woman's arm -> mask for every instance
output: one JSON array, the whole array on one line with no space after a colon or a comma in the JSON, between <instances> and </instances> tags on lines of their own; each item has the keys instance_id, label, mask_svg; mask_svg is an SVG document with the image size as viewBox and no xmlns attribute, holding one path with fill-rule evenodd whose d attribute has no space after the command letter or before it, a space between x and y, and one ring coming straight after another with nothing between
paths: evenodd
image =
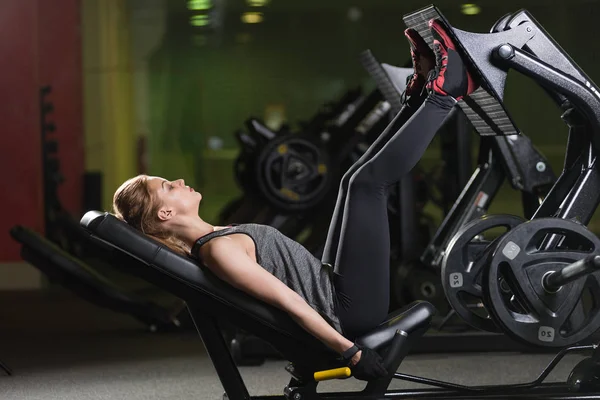
<instances>
[{"instance_id":1,"label":"woman's arm","mask_svg":"<svg viewBox=\"0 0 600 400\"><path fill-rule=\"evenodd\" d=\"M249 257L243 249L226 237L214 238L209 248L203 256L204 261L208 268L220 278L235 287L249 294L286 312L300 325L307 331L340 355L354 344L343 336L332 327L299 295ZM360 351L352 360L352 364L356 364L360 358Z\"/></svg>"}]
</instances>

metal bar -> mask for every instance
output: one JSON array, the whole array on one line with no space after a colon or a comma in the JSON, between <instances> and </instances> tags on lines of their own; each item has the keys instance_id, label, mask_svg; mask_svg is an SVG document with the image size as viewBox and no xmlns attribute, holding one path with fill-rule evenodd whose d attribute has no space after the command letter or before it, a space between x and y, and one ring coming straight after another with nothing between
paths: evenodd
<instances>
[{"instance_id":1,"label":"metal bar","mask_svg":"<svg viewBox=\"0 0 600 400\"><path fill-rule=\"evenodd\" d=\"M480 391L480 389L452 383L421 377L407 374L399 373L395 373L394 378L410 382L427 385L434 386L445 389L464 391Z\"/></svg>"},{"instance_id":2,"label":"metal bar","mask_svg":"<svg viewBox=\"0 0 600 400\"><path fill-rule=\"evenodd\" d=\"M470 221L484 214L504 181L505 174L501 165L497 160L495 152L487 148L483 143L480 152L487 151L487 159L482 160L465 187L437 230L421 257L421 261L427 265L438 267L443 259L444 252L449 242L459 229ZM488 140L482 137L482 142Z\"/></svg>"},{"instance_id":3,"label":"metal bar","mask_svg":"<svg viewBox=\"0 0 600 400\"><path fill-rule=\"evenodd\" d=\"M472 171L472 167L471 144L472 140L471 131L471 127L466 116L462 113L456 113L455 122L455 127L457 134L457 157L458 161L457 169L458 187L461 188L465 186L470 178L470 175Z\"/></svg>"},{"instance_id":4,"label":"metal bar","mask_svg":"<svg viewBox=\"0 0 600 400\"><path fill-rule=\"evenodd\" d=\"M558 291L562 286L575 280L583 276L594 272L600 269L600 255L591 255L583 259L575 262L558 271L553 272L547 275L543 281L544 289L552 293Z\"/></svg>"},{"instance_id":5,"label":"metal bar","mask_svg":"<svg viewBox=\"0 0 600 400\"><path fill-rule=\"evenodd\" d=\"M385 392L382 397L376 397L360 392L349 392L319 393L316 398L320 400L340 400L344 399L353 400L399 399L418 399L422 400L431 399L441 400L446 399L462 399L466 400L485 399L505 399L509 398L524 399L529 399L570 400L598 400L597 394L587 394L571 392L565 384L549 384L542 387L537 390L531 389L525 392L513 393L498 393L490 394L457 392L449 390L437 389L410 389ZM292 400L282 396L258 396L250 398L253 400Z\"/></svg>"},{"instance_id":6,"label":"metal bar","mask_svg":"<svg viewBox=\"0 0 600 400\"><path fill-rule=\"evenodd\" d=\"M570 189L564 196L560 205L556 208L551 216L563 219L574 219L586 226L589 223L600 203L600 172L595 165L591 167L582 164L582 169L579 176ZM559 245L563 237L561 234L551 234L543 241L542 248L547 249L552 249ZM555 196L555 201L560 199Z\"/></svg>"},{"instance_id":7,"label":"metal bar","mask_svg":"<svg viewBox=\"0 0 600 400\"><path fill-rule=\"evenodd\" d=\"M535 390L531 389L525 392L511 393L496 393L492 394L472 393L465 394L464 392L458 393L446 390L422 390L416 389L412 390L394 391L386 392L385 397L395 399L418 399L422 400L431 399L441 400L446 399L476 400L487 399L507 399L511 398L522 399L579 400L598 399L597 394L588 394L574 393L568 389L566 385L546 385L540 390Z\"/></svg>"},{"instance_id":8,"label":"metal bar","mask_svg":"<svg viewBox=\"0 0 600 400\"><path fill-rule=\"evenodd\" d=\"M522 384L471 387L400 373L394 373L394 378L421 384L426 384L438 387L430 389L410 389L399 391L387 391L382 394L364 390L360 392L347 392L319 393L316 398L321 400L358 399L373 400L378 398L411 399L493 399L518 398L537 399L566 400L578 400L597 399L597 395L591 395L571 392L565 383L552 383L546 384L542 383L566 354L578 351L589 350L598 351L598 345L586 345L569 347L560 351L534 381ZM257 400L263 400L286 399L282 396L257 396L250 399Z\"/></svg>"},{"instance_id":9,"label":"metal bar","mask_svg":"<svg viewBox=\"0 0 600 400\"><path fill-rule=\"evenodd\" d=\"M536 211L532 217L532 219L546 217L554 217L560 206L577 181L581 174L582 165L579 161L576 165L574 164L565 165L565 168L553 186L547 194L539 208Z\"/></svg>"},{"instance_id":10,"label":"metal bar","mask_svg":"<svg viewBox=\"0 0 600 400\"><path fill-rule=\"evenodd\" d=\"M188 306L189 313L196 329L200 335L209 356L218 375L222 385L226 393L230 399L241 400L250 400L250 396L244 382L236 365L230 354L228 347L214 318L205 317Z\"/></svg>"},{"instance_id":11,"label":"metal bar","mask_svg":"<svg viewBox=\"0 0 600 400\"><path fill-rule=\"evenodd\" d=\"M457 393L451 391L435 389L433 390L411 389L399 391L391 391L387 392L381 397L373 397L360 392L332 393L319 393L316 398L319 400L343 400L341 399L356 400L399 399L441 400L448 399L456 400L461 399L467 400L494 399L506 399L513 398L517 399L564 400L598 400L598 394L583 394L570 392L566 386L562 385L560 386L551 386L541 391L535 391L523 393L507 394L503 394L499 393L490 395ZM252 400L292 400L282 396L258 396L250 398Z\"/></svg>"},{"instance_id":12,"label":"metal bar","mask_svg":"<svg viewBox=\"0 0 600 400\"><path fill-rule=\"evenodd\" d=\"M421 377L405 374L397 373L393 374L395 378L416 383L429 385L447 389L464 391L469 392L488 393L501 391L504 393L511 393L512 391L537 387L541 385L542 383L566 354L577 351L588 350L594 350L599 346L595 345L586 345L582 346L575 346L564 349L559 352L536 379L532 382L509 385L498 385L488 386L472 387Z\"/></svg>"},{"instance_id":13,"label":"metal bar","mask_svg":"<svg viewBox=\"0 0 600 400\"><path fill-rule=\"evenodd\" d=\"M557 216L561 218L574 218L583 224L587 225L593 216L600 201L600 174L596 166L594 166L582 170L579 177L569 192L565 197L559 208L559 212Z\"/></svg>"},{"instance_id":14,"label":"metal bar","mask_svg":"<svg viewBox=\"0 0 600 400\"><path fill-rule=\"evenodd\" d=\"M384 364L388 372L388 376L374 381L368 382L363 392L375 396L382 396L388 388L390 383L395 376L395 372L399 367L401 363L412 347L413 340L411 340L406 332L397 330L391 342L386 351L387 353L384 360ZM417 339L421 337L421 335L416 335Z\"/></svg>"},{"instance_id":15,"label":"metal bar","mask_svg":"<svg viewBox=\"0 0 600 400\"><path fill-rule=\"evenodd\" d=\"M494 137L495 148L501 153L498 157L499 161L503 163L507 172L507 178L514 189L532 193L534 193L544 186L550 186L555 183L556 177L548 161L533 145L530 138L522 134L522 135L510 137Z\"/></svg>"}]
</instances>

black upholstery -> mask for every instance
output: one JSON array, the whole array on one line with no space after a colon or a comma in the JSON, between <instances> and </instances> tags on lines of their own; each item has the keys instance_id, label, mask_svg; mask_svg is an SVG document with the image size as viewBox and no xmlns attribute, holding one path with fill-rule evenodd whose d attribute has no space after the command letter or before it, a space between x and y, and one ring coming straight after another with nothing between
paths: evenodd
<instances>
[{"instance_id":1,"label":"black upholstery","mask_svg":"<svg viewBox=\"0 0 600 400\"><path fill-rule=\"evenodd\" d=\"M22 258L38 269L51 279L88 301L101 307L105 307L117 312L129 314L148 325L172 325L175 319L172 310L167 309L127 291L113 283L80 260L72 256L58 246L34 231L16 224L10 231L12 238L22 244L21 251Z\"/></svg>"},{"instance_id":2,"label":"black upholstery","mask_svg":"<svg viewBox=\"0 0 600 400\"><path fill-rule=\"evenodd\" d=\"M113 248L113 256L125 267L135 274L184 299L194 310L199 311L208 317L219 319L224 318L244 329L268 341L291 361L294 357L301 358L313 358L310 364L331 364L338 356L298 325L287 313L248 295L230 286L199 265L192 259L175 253L161 244L135 230L109 213L90 211L81 219L81 224L96 240L100 239ZM428 326L434 311L433 306L424 302L419 304L415 304L391 315L385 323L373 333L364 337L361 343L378 348L391 338L396 329L410 333ZM320 361L313 360L316 356Z\"/></svg>"}]
</instances>

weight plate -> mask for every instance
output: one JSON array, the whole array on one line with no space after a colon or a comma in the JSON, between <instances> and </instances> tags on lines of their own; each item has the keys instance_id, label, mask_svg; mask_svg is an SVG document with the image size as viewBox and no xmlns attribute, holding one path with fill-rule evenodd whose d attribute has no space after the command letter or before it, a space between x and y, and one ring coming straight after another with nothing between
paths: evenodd
<instances>
[{"instance_id":1,"label":"weight plate","mask_svg":"<svg viewBox=\"0 0 600 400\"><path fill-rule=\"evenodd\" d=\"M563 268L592 254L598 254L600 250L600 240L584 226L572 221L556 218L539 218L525 223L511 230L500 239L490 258L490 262L483 275L483 290L485 303L496 321L508 335L523 342L543 347L561 347L570 346L586 339L600 328L600 272L591 273L565 285L555 292L546 290L543 284L545 275ZM520 306L517 310L506 301L506 297L502 292L506 290L510 291ZM503 288L498 282L504 281Z\"/></svg>"},{"instance_id":2,"label":"weight plate","mask_svg":"<svg viewBox=\"0 0 600 400\"><path fill-rule=\"evenodd\" d=\"M458 315L467 323L477 329L493 332L500 332L499 328L490 317L489 312L484 306L481 285L482 270L485 266L488 254L491 249L490 243L498 236L524 222L522 218L510 215L488 215L465 224L454 236L449 243L441 263L441 276L442 284L447 300Z\"/></svg>"},{"instance_id":3,"label":"weight plate","mask_svg":"<svg viewBox=\"0 0 600 400\"><path fill-rule=\"evenodd\" d=\"M287 136L272 140L262 149L257 159L256 170L257 183L261 192L272 205L284 211L293 212L301 211L311 208L320 202L329 191L331 182L331 175L326 155L324 151L308 140L295 136Z\"/></svg>"}]
</instances>

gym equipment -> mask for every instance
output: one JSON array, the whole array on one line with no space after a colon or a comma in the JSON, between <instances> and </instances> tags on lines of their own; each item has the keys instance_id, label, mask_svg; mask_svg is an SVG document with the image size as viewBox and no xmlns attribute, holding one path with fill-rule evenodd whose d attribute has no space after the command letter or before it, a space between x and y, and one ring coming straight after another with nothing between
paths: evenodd
<instances>
[{"instance_id":1,"label":"gym equipment","mask_svg":"<svg viewBox=\"0 0 600 400\"><path fill-rule=\"evenodd\" d=\"M494 198L506 178L511 184L512 188L520 192L525 217L529 219L540 204L540 199L545 197L556 178L547 160L532 145L528 138L521 134L520 136L500 137L482 137L480 142L479 159L479 164L468 183L463 189L452 208L446 216L422 255L420 260L425 264L439 268L451 240L465 224L486 214Z\"/></svg>"},{"instance_id":2,"label":"gym equipment","mask_svg":"<svg viewBox=\"0 0 600 400\"><path fill-rule=\"evenodd\" d=\"M285 133L281 131L275 132L266 126L259 120L255 118L250 118L245 121L248 133L240 130L235 133L235 137L240 145L241 150L234 164L234 175L237 183L241 188L248 189L254 182L251 175L252 171L249 170L254 162L255 156L255 152L264 145L278 136Z\"/></svg>"},{"instance_id":3,"label":"gym equipment","mask_svg":"<svg viewBox=\"0 0 600 400\"><path fill-rule=\"evenodd\" d=\"M90 234L91 239L113 247L112 258L130 272L151 282L185 300L203 342L225 390L224 399L275 399L299 400L347 398L368 399L391 397L400 399L407 398L524 398L580 399L586 396L585 392L570 392L575 385L564 383L544 383L545 379L567 353L597 350L597 345L570 347L559 352L536 380L523 384L471 387L395 372L402 361L429 326L435 310L428 302L415 302L390 314L380 326L360 338L352 338L359 344L373 349L383 356L389 375L369 382L361 392L349 393L317 393L317 384L325 377L346 378L347 373L339 357L293 321L287 313L231 287L191 260L175 253L137 231L108 213L90 211L83 216L81 224ZM220 333L219 327L221 319L226 319L272 344L291 363L286 368L292 377L281 396L251 397ZM393 378L436 387L432 389L387 390ZM589 376L581 364L574 371L575 377L585 378ZM581 391L598 389L592 379L586 379L591 385L578 385Z\"/></svg>"},{"instance_id":4,"label":"gym equipment","mask_svg":"<svg viewBox=\"0 0 600 400\"><path fill-rule=\"evenodd\" d=\"M256 118L249 118L245 123L249 134L239 130L236 134L241 150L234 164L234 172L237 184L244 192L243 196L235 199L223 209L219 216L219 224L225 225L231 223L260 222L283 228L290 215L299 216L299 210L290 210L286 209L287 202L272 184L265 183L267 177L279 173L266 168L271 166L257 160L267 158L273 152L272 148L265 149L269 142L276 139L282 141L289 139L307 140L318 147L319 153L328 152L320 145L330 141L337 125L346 123L356 111L358 106L365 100L359 88L345 93L340 100L328 103L320 108L319 112L309 121L305 123L300 122L301 130L297 134L288 130L277 132L272 131ZM295 224L289 223L288 226L305 226L302 218ZM272 189L265 194L261 192L260 187ZM327 131L329 124L335 127L332 133ZM328 176L332 175L329 169ZM300 203L300 209L304 206Z\"/></svg>"},{"instance_id":5,"label":"gym equipment","mask_svg":"<svg viewBox=\"0 0 600 400\"><path fill-rule=\"evenodd\" d=\"M494 319L506 333L517 339L533 345L548 347L566 347L583 341L600 329L600 255L600 239L584 226L575 222L558 218L538 218L519 225L503 235L493 248L488 267L483 270L483 291L486 307L492 314ZM547 245L549 237L560 237L557 247ZM507 301L507 293L515 297L512 301Z\"/></svg>"},{"instance_id":6,"label":"gym equipment","mask_svg":"<svg viewBox=\"0 0 600 400\"><path fill-rule=\"evenodd\" d=\"M471 131L467 120L456 107L438 134L440 138L442 166L434 168L434 172L424 173L416 168L414 172L415 180L405 179L398 186L397 192L391 191L390 202L391 231L395 240L391 263L391 281L392 307L400 307L416 300L424 300L432 303L439 312L435 318L432 327L413 350L420 352L477 351L528 351L527 346L499 333L500 329L490 320L483 305L481 293L477 298L464 296L467 291L461 290L454 293L457 297L448 300L440 274L441 266L422 262L423 255L435 249L430 244L435 235L443 243L451 240L454 232L450 231L443 235L423 211L424 203L430 201L441 210L446 217L446 227L454 223L453 229L457 229L469 221L460 213L470 209L470 219L484 213L509 171L520 174L529 170L523 168L531 161L520 159L528 157L545 161L525 136L512 144L504 138L480 138L480 155L479 167L470 179L471 170L470 155ZM390 104L399 104L405 80L399 81L391 71L393 67L378 62L371 52L367 51L362 54L361 60ZM555 178L549 168L544 174L527 174L526 188L539 195ZM528 196L522 191L523 204L539 205L539 200L534 196ZM476 191L482 188L489 191L492 196ZM402 194L403 203L398 201L398 191ZM481 240L482 236L474 235L467 242L474 238ZM457 246L453 246L454 251L462 255ZM517 218L511 225L524 221ZM438 249L448 251L440 244ZM429 176L437 174L434 180ZM459 196L459 188L464 188ZM483 326L476 325L481 321Z\"/></svg>"},{"instance_id":7,"label":"gym equipment","mask_svg":"<svg viewBox=\"0 0 600 400\"><path fill-rule=\"evenodd\" d=\"M488 137L484 136L480 138L478 166L461 192L452 208L446 215L442 223L431 240L421 258L423 264L440 267L451 240L465 224L486 214L488 209L505 179L509 182L513 189L520 192L525 218L531 218L540 203L556 180L556 176L546 158L535 148L530 140L522 132L517 136L506 137L502 136ZM490 29L492 33L500 31L504 26L502 18ZM477 122L472 114L466 114L470 119L471 123Z\"/></svg>"},{"instance_id":8,"label":"gym equipment","mask_svg":"<svg viewBox=\"0 0 600 400\"><path fill-rule=\"evenodd\" d=\"M505 226L512 227L524 220L516 217L500 216L484 220L480 228L471 228L464 230L466 224L485 214L504 180L508 178L514 189L521 192L525 214L530 216L539 205L539 200L555 181L555 177L545 158L533 147L529 139L523 135L507 137L484 137L480 139L478 167L469 180L465 180L469 157L464 160L458 157L443 169L444 175L438 178L439 182L455 182L463 187L461 194L440 187L439 191L447 196L445 201L433 202L444 211L445 219L433 234L421 233L428 226L422 222L415 227L415 218L401 216L400 224L408 224L402 232L410 232L408 245L401 243L401 247L409 247L406 251L399 250L394 258L399 261L392 262L392 292L401 305L417 299L431 301L444 317L439 324L440 328L448 329L451 318L457 314L474 328L498 333L499 328L490 320L482 306L481 287L470 279L479 278L480 270L470 263L482 254L473 252L474 246L482 250L489 242L471 241L493 227ZM382 92L390 96L387 100L392 104L400 98L402 92L397 90L399 86L388 72L390 67L377 62L370 52L365 52L363 59ZM442 158L468 152L470 131L464 127L445 126L442 147ZM461 274L466 272L464 286L460 288L448 286L450 276L456 273ZM423 197L431 199L432 191L437 185L430 180L425 183L426 193ZM405 180L399 190L409 192L414 191L414 184ZM459 113L453 112L456 125L465 124L463 118L458 118ZM447 170L458 170L457 177L447 176ZM448 199L455 203L451 209L447 210ZM457 241L456 236L466 235ZM398 241L405 237L399 234ZM453 309L448 309L448 301ZM468 245L470 249L462 248Z\"/></svg>"},{"instance_id":9,"label":"gym equipment","mask_svg":"<svg viewBox=\"0 0 600 400\"><path fill-rule=\"evenodd\" d=\"M488 232L498 235L498 229L505 230L510 230L524 222L522 218L509 215L490 215L466 224L453 237L446 250L441 268L441 279L444 293L447 300L456 314L464 321L474 328L491 332L502 332L490 317L489 313L483 305L482 282L482 272L488 261L489 245L493 239L485 236Z\"/></svg>"},{"instance_id":10,"label":"gym equipment","mask_svg":"<svg viewBox=\"0 0 600 400\"><path fill-rule=\"evenodd\" d=\"M405 67L398 67L385 63L378 62L371 50L367 49L360 54L359 58L362 65L371 77L384 98L389 102L392 115L390 119L401 110L403 103L402 95L406 87L408 78L412 76L414 72L411 62L408 62Z\"/></svg>"},{"instance_id":11,"label":"gym equipment","mask_svg":"<svg viewBox=\"0 0 600 400\"><path fill-rule=\"evenodd\" d=\"M221 214L220 224L249 222L266 224L275 227L288 236L293 237L304 234L302 242L313 254L318 255L324 242L327 229L323 224L328 223L335 200L336 190L341 176L360 151L362 144L373 140L383 128L389 107L376 90L364 96L360 90L351 90L344 95L340 101L326 105L307 123L302 124L300 132L287 132L280 134L269 134L267 128L261 128L262 145L247 146L243 153L244 200L238 199ZM246 144L250 141L238 135Z\"/></svg>"},{"instance_id":12,"label":"gym equipment","mask_svg":"<svg viewBox=\"0 0 600 400\"><path fill-rule=\"evenodd\" d=\"M600 352L597 347L591 356L586 358L578 363L571 372L567 380L567 382L573 392L583 391L592 393L600 391Z\"/></svg>"},{"instance_id":13,"label":"gym equipment","mask_svg":"<svg viewBox=\"0 0 600 400\"><path fill-rule=\"evenodd\" d=\"M257 158L258 166L257 170L258 174L256 181L262 194L266 197L269 202L278 208L290 212L307 210L313 207L323 200L331 188L330 168L326 153L312 142L297 135L292 135L274 139L267 143Z\"/></svg>"},{"instance_id":14,"label":"gym equipment","mask_svg":"<svg viewBox=\"0 0 600 400\"><path fill-rule=\"evenodd\" d=\"M56 245L30 229L20 226L14 226L10 231L12 238L22 244L21 251L21 257L26 261L40 270L53 283L57 283L74 293L83 299L97 306L109 309L116 312L130 315L146 325L150 332L174 330L181 326L178 316L185 307L185 303L177 299L170 308L165 308L127 291L111 282L86 264L72 256Z\"/></svg>"},{"instance_id":15,"label":"gym equipment","mask_svg":"<svg viewBox=\"0 0 600 400\"><path fill-rule=\"evenodd\" d=\"M593 93L598 93L598 88L539 24L528 11L523 10L507 18L502 32L491 34L475 34L454 29L450 31L463 53L468 56L477 75L482 80L482 87L467 101L459 103L481 135L519 133L501 103L507 69L511 68L531 78L543 87L564 112L563 117L570 129L564 170L532 218L552 215L562 218L577 218L582 224L587 224L600 200L600 193L597 189L599 180L594 163L600 135L600 115L599 98ZM426 22L429 17L446 21L435 7L431 6L404 17L408 26L415 27L423 36L427 31ZM478 118L487 122L486 126L477 124ZM483 100L489 100L489 106L482 105ZM559 214L553 215L559 209Z\"/></svg>"},{"instance_id":16,"label":"gym equipment","mask_svg":"<svg viewBox=\"0 0 600 400\"><path fill-rule=\"evenodd\" d=\"M577 293L565 301L566 306L551 319L541 313L552 309L557 298L564 295L559 292L553 296L539 290L545 290L543 283L532 283L528 289L537 288L535 293L531 290L519 293L523 285L515 285L513 276L526 277L519 265L532 265L531 271L541 271L544 265L555 263L555 268L564 267L566 263L580 262L585 255L577 246L592 243L594 248L597 239L592 235L578 232L576 227L560 225L559 220L575 220L583 225L587 224L600 203L599 178L596 156L600 137L600 104L597 87L527 11L523 10L498 21L497 27L500 32L492 34L475 34L454 29L449 31L459 48L470 59L473 68L482 83L482 87L466 101L459 103L481 135L497 135L518 133L502 103L503 89L509 67L531 78L540 85L564 112L563 119L569 128L569 138L563 171L527 224L527 228L516 227L503 237L495 249L489 265L484 271L483 290L486 307L494 319L507 334L526 342L548 347L564 346L575 342L589 340L596 324L593 306L588 320L583 321L582 308L586 294L595 299L595 292L589 289L584 296ZM553 223L564 228L570 235L555 233L546 235L539 254L533 249L519 252L519 264L502 261L498 252L508 252L512 245L504 241L533 227L539 227L540 232L531 233L531 238L548 231L538 219L553 216ZM435 7L431 6L404 18L420 31L426 32L426 19L435 18L445 21ZM547 325L537 325L535 336L525 326L534 327L538 320ZM579 285L594 278L590 275L578 281ZM501 296L502 289L513 296ZM578 237L573 244L568 237ZM560 261L555 258L559 253L563 257Z\"/></svg>"}]
</instances>

